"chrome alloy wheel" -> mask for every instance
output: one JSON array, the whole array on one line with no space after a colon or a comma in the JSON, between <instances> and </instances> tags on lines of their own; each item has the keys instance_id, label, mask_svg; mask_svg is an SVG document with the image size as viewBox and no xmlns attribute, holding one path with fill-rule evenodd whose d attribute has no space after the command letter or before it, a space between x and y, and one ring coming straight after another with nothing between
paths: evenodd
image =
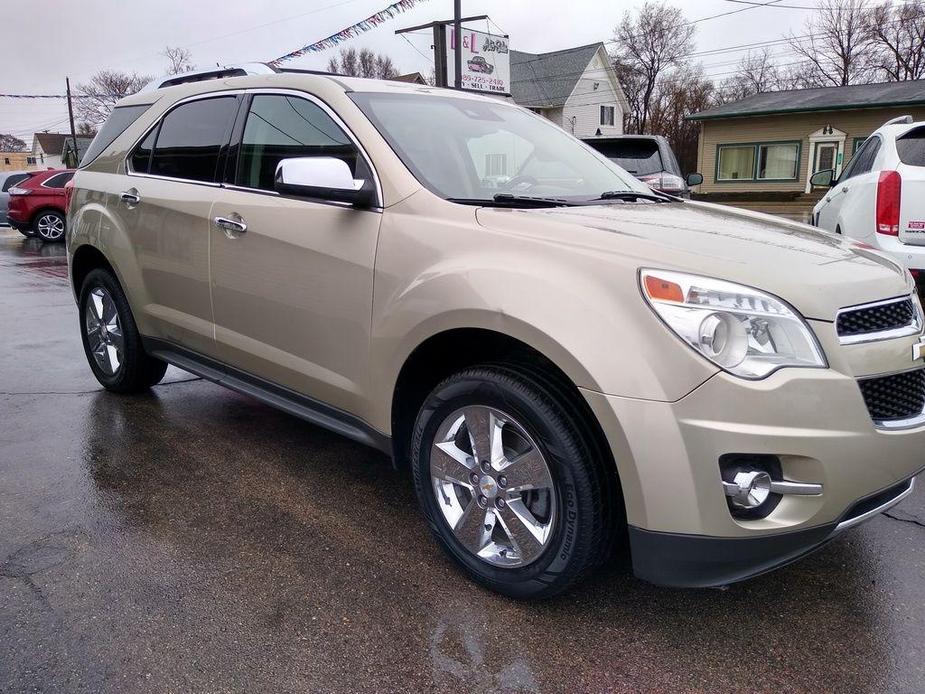
<instances>
[{"instance_id":1,"label":"chrome alloy wheel","mask_svg":"<svg viewBox=\"0 0 925 694\"><path fill-rule=\"evenodd\" d=\"M504 412L485 406L468 406L451 413L438 428L431 451L430 468L433 489L439 509L457 539L474 555L492 565L508 568L525 566L539 558L551 539L556 520L556 497L549 466L537 445L518 422Z\"/></svg>"},{"instance_id":2,"label":"chrome alloy wheel","mask_svg":"<svg viewBox=\"0 0 925 694\"><path fill-rule=\"evenodd\" d=\"M36 228L39 235L46 240L57 240L61 238L65 231L65 222L59 215L47 213L39 217L36 223Z\"/></svg>"},{"instance_id":3,"label":"chrome alloy wheel","mask_svg":"<svg viewBox=\"0 0 925 694\"><path fill-rule=\"evenodd\" d=\"M108 376L114 376L121 367L124 354L124 338L117 310L111 295L103 286L96 286L90 292L86 303L84 319L88 345L99 368Z\"/></svg>"}]
</instances>

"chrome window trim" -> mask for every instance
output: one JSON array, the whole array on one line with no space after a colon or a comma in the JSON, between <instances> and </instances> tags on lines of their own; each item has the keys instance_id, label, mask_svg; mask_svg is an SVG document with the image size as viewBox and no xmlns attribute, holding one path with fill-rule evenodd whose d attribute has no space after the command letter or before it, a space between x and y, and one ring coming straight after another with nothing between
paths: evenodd
<instances>
[{"instance_id":1,"label":"chrome window trim","mask_svg":"<svg viewBox=\"0 0 925 694\"><path fill-rule=\"evenodd\" d=\"M913 295L907 295L874 302L841 308L837 312L833 323L839 343L843 345L852 345L893 339L921 334L923 325L923 317L918 303ZM837 328L839 317L843 314L908 301L912 302L914 314L913 321L905 326L888 330L847 336L838 335Z\"/></svg>"},{"instance_id":2,"label":"chrome window trim","mask_svg":"<svg viewBox=\"0 0 925 694\"><path fill-rule=\"evenodd\" d=\"M154 174L133 172L130 162L132 152L163 120L168 114L181 105L193 101L211 98L244 94L251 95L282 95L306 99L321 108L343 131L361 154L372 175L376 192L376 202L372 211L384 209L384 197L380 178L371 158L359 140L348 126L330 106L315 95L297 89L277 88L241 88L237 89L212 91L190 96L173 103L162 113L132 143L127 149L123 162L124 174L129 176L224 188L260 194L280 195L275 191L271 191L217 182L209 182L163 176ZM335 203L330 203L353 209L348 203Z\"/></svg>"},{"instance_id":3,"label":"chrome window trim","mask_svg":"<svg viewBox=\"0 0 925 694\"><path fill-rule=\"evenodd\" d=\"M872 509L860 515L837 524L833 532L835 534L856 526L893 507L912 494L915 487L915 476L909 480L909 487L895 497Z\"/></svg>"}]
</instances>

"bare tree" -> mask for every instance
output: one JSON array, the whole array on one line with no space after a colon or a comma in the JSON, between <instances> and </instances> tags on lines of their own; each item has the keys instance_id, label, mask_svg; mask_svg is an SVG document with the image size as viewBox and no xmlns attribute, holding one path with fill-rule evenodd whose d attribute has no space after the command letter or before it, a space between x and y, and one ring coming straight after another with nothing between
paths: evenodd
<instances>
[{"instance_id":1,"label":"bare tree","mask_svg":"<svg viewBox=\"0 0 925 694\"><path fill-rule=\"evenodd\" d=\"M812 17L806 19L802 36L790 34L788 40L791 49L803 59L803 69L800 79L805 87L840 86L866 82L871 74L870 55L873 43L873 37L868 19L868 0L823 0Z\"/></svg>"},{"instance_id":2,"label":"bare tree","mask_svg":"<svg viewBox=\"0 0 925 694\"><path fill-rule=\"evenodd\" d=\"M94 126L89 123L81 121L77 124L76 129L76 134L86 137L92 137L97 134L97 130Z\"/></svg>"},{"instance_id":3,"label":"bare tree","mask_svg":"<svg viewBox=\"0 0 925 694\"><path fill-rule=\"evenodd\" d=\"M78 84L76 88L77 95L81 98L74 99L74 109L78 119L87 123L91 126L100 125L105 122L117 101L126 96L136 93L152 79L151 77L108 70L100 70L86 83Z\"/></svg>"},{"instance_id":4,"label":"bare tree","mask_svg":"<svg viewBox=\"0 0 925 694\"><path fill-rule=\"evenodd\" d=\"M662 0L648 0L635 18L628 10L613 35L616 44L615 65L625 78L629 71L639 76L629 89L638 89L638 93L627 97L635 108L630 127L637 132L645 132L648 125L651 100L661 74L670 68L680 66L685 58L692 50L695 30L685 19L680 9L668 5Z\"/></svg>"},{"instance_id":5,"label":"bare tree","mask_svg":"<svg viewBox=\"0 0 925 694\"><path fill-rule=\"evenodd\" d=\"M925 0L908 0L896 6L889 2L873 7L867 16L868 26L873 41L872 66L877 72L876 78L888 81L899 81L920 79L925 76Z\"/></svg>"},{"instance_id":6,"label":"bare tree","mask_svg":"<svg viewBox=\"0 0 925 694\"><path fill-rule=\"evenodd\" d=\"M168 66L165 74L171 75L185 73L195 70L195 65L192 63L190 50L180 47L173 47L167 46L161 55L168 59Z\"/></svg>"},{"instance_id":7,"label":"bare tree","mask_svg":"<svg viewBox=\"0 0 925 694\"><path fill-rule=\"evenodd\" d=\"M749 51L740 63L735 73L722 82L719 88L717 95L719 101L724 102L735 101L756 94L780 89L780 71L773 61L770 50L766 46L763 50L756 52Z\"/></svg>"},{"instance_id":8,"label":"bare tree","mask_svg":"<svg viewBox=\"0 0 925 694\"><path fill-rule=\"evenodd\" d=\"M699 64L673 70L660 79L654 91L650 107L649 132L666 137L677 157L683 172L688 173L696 171L700 124L686 119L688 115L705 110L714 104L714 86L711 80L703 74L703 68Z\"/></svg>"},{"instance_id":9,"label":"bare tree","mask_svg":"<svg viewBox=\"0 0 925 694\"><path fill-rule=\"evenodd\" d=\"M0 151L13 152L19 152L26 151L27 147L25 142L11 134L0 134Z\"/></svg>"},{"instance_id":10,"label":"bare tree","mask_svg":"<svg viewBox=\"0 0 925 694\"><path fill-rule=\"evenodd\" d=\"M378 54L367 48L363 48L358 51L352 48L342 48L338 56L330 58L327 68L329 72L349 76L384 79L392 79L400 74L390 57L383 54Z\"/></svg>"}]
</instances>

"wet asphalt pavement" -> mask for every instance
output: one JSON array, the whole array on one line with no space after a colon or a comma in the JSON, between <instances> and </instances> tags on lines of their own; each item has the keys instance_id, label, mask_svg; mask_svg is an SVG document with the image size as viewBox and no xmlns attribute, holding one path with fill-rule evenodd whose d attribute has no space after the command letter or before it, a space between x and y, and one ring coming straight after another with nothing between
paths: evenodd
<instances>
[{"instance_id":1,"label":"wet asphalt pavement","mask_svg":"<svg viewBox=\"0 0 925 694\"><path fill-rule=\"evenodd\" d=\"M379 454L175 369L148 396L122 397L101 391L84 360L77 329L77 313L67 282L64 249L0 229L0 691L251 692L366 691L764 691L923 692L925 685L925 485L887 517L879 517L795 565L722 592L656 589L633 578L625 566L613 566L563 597L541 604L516 603L489 593L466 581L441 554L419 517L410 483Z\"/></svg>"}]
</instances>

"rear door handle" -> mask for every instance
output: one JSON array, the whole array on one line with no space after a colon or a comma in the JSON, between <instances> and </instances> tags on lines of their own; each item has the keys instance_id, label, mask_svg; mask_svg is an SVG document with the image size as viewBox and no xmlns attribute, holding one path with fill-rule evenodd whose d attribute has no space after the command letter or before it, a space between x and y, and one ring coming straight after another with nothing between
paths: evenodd
<instances>
[{"instance_id":1,"label":"rear door handle","mask_svg":"<svg viewBox=\"0 0 925 694\"><path fill-rule=\"evenodd\" d=\"M129 205L136 205L141 202L141 198L134 189L130 189L129 191L125 191L120 194L120 199L125 203Z\"/></svg>"},{"instance_id":2,"label":"rear door handle","mask_svg":"<svg viewBox=\"0 0 925 694\"><path fill-rule=\"evenodd\" d=\"M247 231L247 225L243 219L237 220L219 216L216 216L213 220L216 226L224 230L239 233L243 233Z\"/></svg>"}]
</instances>

